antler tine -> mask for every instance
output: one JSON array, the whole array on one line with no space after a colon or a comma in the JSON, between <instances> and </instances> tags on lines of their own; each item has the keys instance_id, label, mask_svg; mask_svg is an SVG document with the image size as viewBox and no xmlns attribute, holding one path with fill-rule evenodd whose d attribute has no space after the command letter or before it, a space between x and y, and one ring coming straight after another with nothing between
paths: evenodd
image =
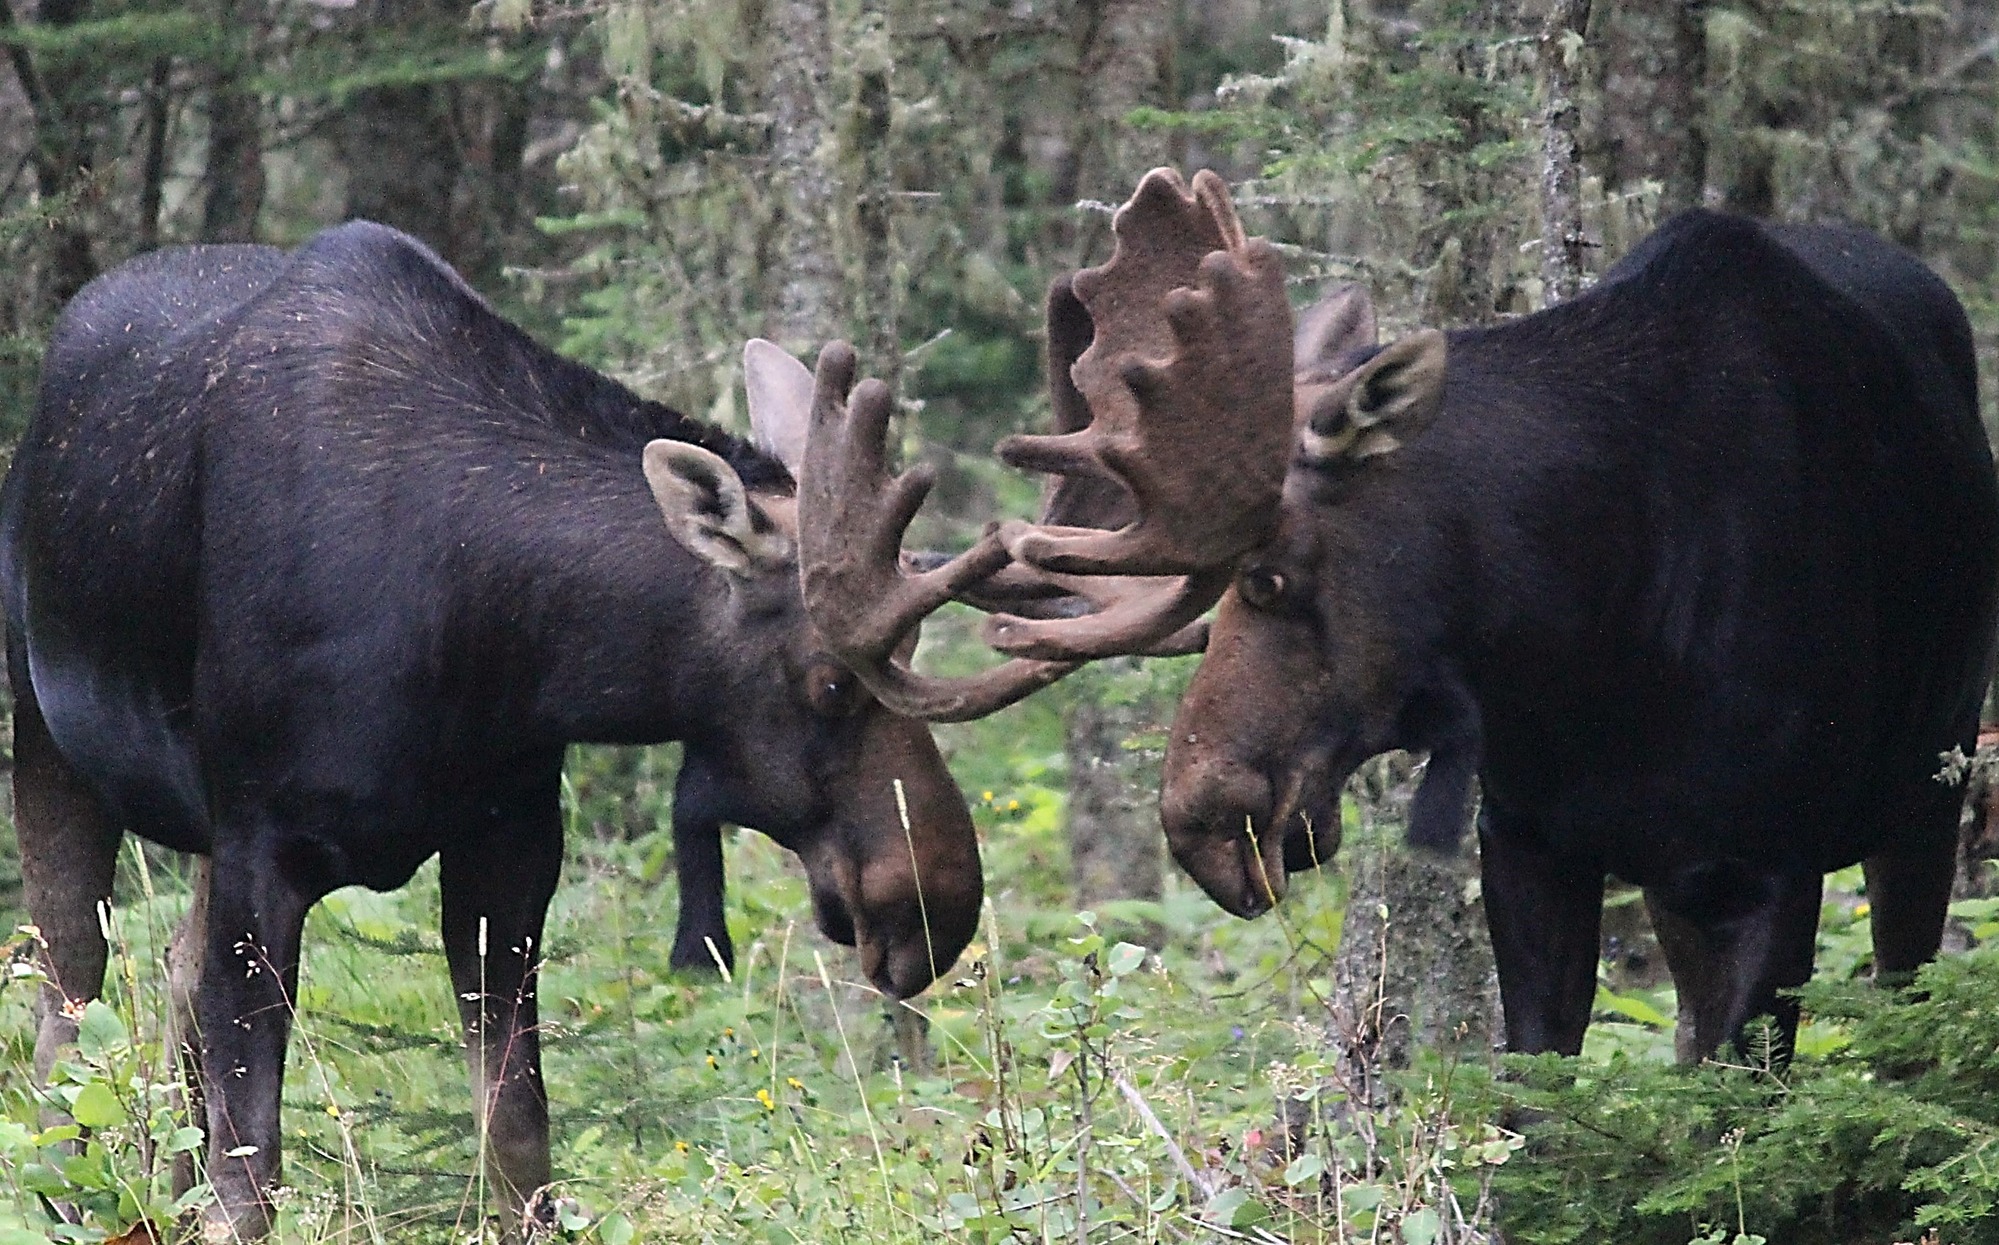
<instances>
[{"instance_id":1,"label":"antler tine","mask_svg":"<svg viewBox=\"0 0 1999 1245\"><path fill-rule=\"evenodd\" d=\"M1051 571L1103 575L1202 575L1222 567L1267 538L1281 492L1291 433L1291 320L1279 258L1266 242L1245 236L1222 181L1209 171L1196 175L1192 189L1170 168L1149 173L1112 223L1117 245L1108 265L1076 273L1072 288L1094 324L1093 341L1069 370L1093 417L1087 428L1057 436L1008 438L998 450L1013 465L1074 478L1113 477L1131 498L1136 514L1115 532L1049 524L1009 527L1004 538L1014 558Z\"/></svg>"},{"instance_id":2,"label":"antler tine","mask_svg":"<svg viewBox=\"0 0 1999 1245\"><path fill-rule=\"evenodd\" d=\"M922 619L971 584L989 576L1006 564L1009 554L991 529L973 548L931 570L907 575L900 566L901 538L933 483L931 472L921 466L892 478L887 471L885 442L891 403L888 388L871 379L854 388L855 357L850 345L835 341L822 349L815 372L814 398L798 495L800 578L805 610L827 646L893 711L928 720L966 720L992 712L1067 674L1075 664L1017 659L966 679L943 679L917 674L894 655Z\"/></svg>"},{"instance_id":3,"label":"antler tine","mask_svg":"<svg viewBox=\"0 0 1999 1245\"><path fill-rule=\"evenodd\" d=\"M986 625L985 638L993 648L1011 655L1045 660L1082 661L1123 654L1174 655L1200 650L1205 641L1206 628L1195 621L1226 587L1226 576L1192 583L1187 577L1140 577L1105 575L1067 575L1015 561L992 576L958 593L958 599L995 615ZM1051 282L1046 303L1048 385L1057 434L1087 431L1093 415L1073 378L1072 367L1091 345L1096 331L1091 315L1074 291L1072 275ZM1051 475L1038 524L1041 531L1112 531L1129 525L1139 514L1133 497L1116 476L1079 472ZM1001 525L1001 540L1024 525Z\"/></svg>"},{"instance_id":4,"label":"antler tine","mask_svg":"<svg viewBox=\"0 0 1999 1245\"><path fill-rule=\"evenodd\" d=\"M1073 597L1094 607L1079 616L1048 618L996 615L985 624L985 639L991 647L1017 657L1054 661L1084 661L1119 655L1171 656L1199 651L1205 646L1206 626L1198 618L1224 593L1232 578L1231 567L1188 576L1148 577L1049 576L1075 585Z\"/></svg>"}]
</instances>

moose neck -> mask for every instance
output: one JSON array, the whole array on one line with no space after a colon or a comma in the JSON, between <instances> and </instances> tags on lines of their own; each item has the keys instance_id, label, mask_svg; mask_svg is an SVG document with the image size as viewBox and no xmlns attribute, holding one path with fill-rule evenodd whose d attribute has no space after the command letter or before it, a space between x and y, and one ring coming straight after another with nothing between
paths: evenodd
<instances>
[{"instance_id":1,"label":"moose neck","mask_svg":"<svg viewBox=\"0 0 1999 1245\"><path fill-rule=\"evenodd\" d=\"M540 735L568 742L652 743L684 738L695 725L721 712L734 632L732 589L725 575L685 551L668 533L639 473L635 453L628 463L570 461L536 476L491 480L509 513L486 527L488 541L465 548L452 631L463 639L456 651L480 654L481 669L466 676L490 689L495 712Z\"/></svg>"}]
</instances>

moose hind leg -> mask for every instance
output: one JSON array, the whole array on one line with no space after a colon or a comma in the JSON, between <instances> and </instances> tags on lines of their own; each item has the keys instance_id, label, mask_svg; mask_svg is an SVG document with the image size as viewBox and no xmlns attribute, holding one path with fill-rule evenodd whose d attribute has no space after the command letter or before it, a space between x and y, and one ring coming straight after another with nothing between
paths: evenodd
<instances>
[{"instance_id":1,"label":"moose hind leg","mask_svg":"<svg viewBox=\"0 0 1999 1245\"><path fill-rule=\"evenodd\" d=\"M465 1032L468 1065L486 1173L502 1197L510 1232L530 1198L550 1179L548 1111L541 1069L536 988L544 918L559 875L562 844L556 781L549 775L544 790L533 793L531 807L506 811L500 824L481 826L446 848L441 861L443 939Z\"/></svg>"},{"instance_id":2,"label":"moose hind leg","mask_svg":"<svg viewBox=\"0 0 1999 1245\"><path fill-rule=\"evenodd\" d=\"M1699 919L1680 911L1659 890L1646 890L1647 905L1678 991L1680 1015L1675 1036L1676 1057L1683 1063L1698 1063L1731 1041L1741 1047L1744 1027L1755 1017L1768 1014L1775 1022L1773 1058L1787 1060L1793 1047L1801 1010L1797 1000L1784 993L1806 984L1812 972L1823 880L1815 874L1766 878L1762 900L1725 919Z\"/></svg>"},{"instance_id":3,"label":"moose hind leg","mask_svg":"<svg viewBox=\"0 0 1999 1245\"><path fill-rule=\"evenodd\" d=\"M1911 835L1892 848L1865 859L1864 870L1870 911L1876 982L1886 985L1906 984L1916 970L1938 953L1956 869L1956 835L1961 789L1940 788L1947 799L1931 796L1932 808L1923 810L1920 819L1912 818Z\"/></svg>"},{"instance_id":4,"label":"moose hind leg","mask_svg":"<svg viewBox=\"0 0 1999 1245\"><path fill-rule=\"evenodd\" d=\"M37 1087L45 1083L61 1049L77 1040L77 1007L100 994L108 956L98 911L110 898L120 836L119 828L93 790L58 751L25 680L16 680L13 791L27 913L40 931L45 981L38 995L34 1066Z\"/></svg>"},{"instance_id":5,"label":"moose hind leg","mask_svg":"<svg viewBox=\"0 0 1999 1245\"><path fill-rule=\"evenodd\" d=\"M195 1008L201 1041L201 1079L208 1132L208 1176L217 1198L204 1214L204 1241L245 1241L261 1238L269 1231L280 1158L279 1116L285 1054L294 1015L303 920L317 894L304 892L289 881L280 861L258 845L269 837L242 826L243 834L218 834L209 882L209 907Z\"/></svg>"}]
</instances>

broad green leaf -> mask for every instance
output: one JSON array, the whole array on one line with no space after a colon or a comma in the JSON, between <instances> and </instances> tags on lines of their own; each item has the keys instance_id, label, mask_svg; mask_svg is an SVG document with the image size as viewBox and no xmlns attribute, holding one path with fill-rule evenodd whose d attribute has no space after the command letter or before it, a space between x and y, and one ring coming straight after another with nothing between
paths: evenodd
<instances>
[{"instance_id":1,"label":"broad green leaf","mask_svg":"<svg viewBox=\"0 0 1999 1245\"><path fill-rule=\"evenodd\" d=\"M96 1129L112 1127L124 1122L127 1117L124 1107L106 1084L101 1081L93 1081L81 1090L71 1108L71 1114L81 1126Z\"/></svg>"},{"instance_id":2,"label":"broad green leaf","mask_svg":"<svg viewBox=\"0 0 1999 1245\"><path fill-rule=\"evenodd\" d=\"M1283 1178L1286 1184L1294 1187L1318 1179L1326 1171L1323 1159L1319 1154L1307 1152L1294 1160L1286 1168Z\"/></svg>"},{"instance_id":3,"label":"broad green leaf","mask_svg":"<svg viewBox=\"0 0 1999 1245\"><path fill-rule=\"evenodd\" d=\"M128 1041L128 1030L114 1010L99 1000L92 1000L85 1008L79 1023L78 1051L87 1059L100 1059L115 1048L125 1045Z\"/></svg>"},{"instance_id":4,"label":"broad green leaf","mask_svg":"<svg viewBox=\"0 0 1999 1245\"><path fill-rule=\"evenodd\" d=\"M1108 971L1114 976L1123 976L1135 970L1142 965L1147 954L1146 948L1126 942L1120 942L1110 950L1107 962Z\"/></svg>"}]
</instances>

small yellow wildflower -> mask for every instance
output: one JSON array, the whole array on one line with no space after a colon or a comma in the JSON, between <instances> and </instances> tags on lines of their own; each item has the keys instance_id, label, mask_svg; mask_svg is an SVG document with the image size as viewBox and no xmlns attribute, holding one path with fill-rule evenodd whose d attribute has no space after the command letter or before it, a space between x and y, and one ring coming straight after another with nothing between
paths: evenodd
<instances>
[{"instance_id":1,"label":"small yellow wildflower","mask_svg":"<svg viewBox=\"0 0 1999 1245\"><path fill-rule=\"evenodd\" d=\"M684 1140L677 1140L675 1143L675 1148L678 1153L684 1154L689 1151L689 1144Z\"/></svg>"},{"instance_id":2,"label":"small yellow wildflower","mask_svg":"<svg viewBox=\"0 0 1999 1245\"><path fill-rule=\"evenodd\" d=\"M1871 910L1871 906L1868 902L1864 902L1857 903L1853 910L1853 916L1856 918L1867 917Z\"/></svg>"},{"instance_id":3,"label":"small yellow wildflower","mask_svg":"<svg viewBox=\"0 0 1999 1245\"><path fill-rule=\"evenodd\" d=\"M989 804L993 802L994 798L994 792L990 790L984 790L981 796L982 801Z\"/></svg>"},{"instance_id":4,"label":"small yellow wildflower","mask_svg":"<svg viewBox=\"0 0 1999 1245\"><path fill-rule=\"evenodd\" d=\"M339 1108L336 1103L328 1102L325 1107L325 1111L328 1116L337 1119L339 1118L341 1113Z\"/></svg>"},{"instance_id":5,"label":"small yellow wildflower","mask_svg":"<svg viewBox=\"0 0 1999 1245\"><path fill-rule=\"evenodd\" d=\"M759 1088L756 1092L756 1098L766 1111L775 1111L775 1103L767 1089Z\"/></svg>"},{"instance_id":6,"label":"small yellow wildflower","mask_svg":"<svg viewBox=\"0 0 1999 1245\"><path fill-rule=\"evenodd\" d=\"M732 1026L723 1029L723 1037L726 1039L733 1039L736 1034Z\"/></svg>"},{"instance_id":7,"label":"small yellow wildflower","mask_svg":"<svg viewBox=\"0 0 1999 1245\"><path fill-rule=\"evenodd\" d=\"M797 1091L802 1091L806 1088L804 1084L798 1077L789 1077L786 1082L789 1087Z\"/></svg>"},{"instance_id":8,"label":"small yellow wildflower","mask_svg":"<svg viewBox=\"0 0 1999 1245\"><path fill-rule=\"evenodd\" d=\"M1007 805L1007 811L1012 812L1018 812L1021 806L1019 799L1011 799Z\"/></svg>"},{"instance_id":9,"label":"small yellow wildflower","mask_svg":"<svg viewBox=\"0 0 1999 1245\"><path fill-rule=\"evenodd\" d=\"M706 1056L707 1065L713 1070L718 1069L719 1065L715 1055L711 1054Z\"/></svg>"},{"instance_id":10,"label":"small yellow wildflower","mask_svg":"<svg viewBox=\"0 0 1999 1245\"><path fill-rule=\"evenodd\" d=\"M760 1048L753 1047L750 1052L750 1059L755 1060L760 1059Z\"/></svg>"}]
</instances>

